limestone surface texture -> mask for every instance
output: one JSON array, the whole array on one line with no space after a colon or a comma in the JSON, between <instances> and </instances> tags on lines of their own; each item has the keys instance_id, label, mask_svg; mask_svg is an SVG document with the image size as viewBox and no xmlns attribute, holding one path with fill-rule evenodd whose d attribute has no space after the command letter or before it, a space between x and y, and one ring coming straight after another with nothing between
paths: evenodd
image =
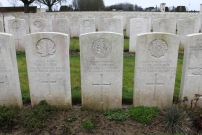
<instances>
[{"instance_id":1,"label":"limestone surface texture","mask_svg":"<svg viewBox=\"0 0 202 135\"><path fill-rule=\"evenodd\" d=\"M16 51L25 51L23 44L23 39L26 34L26 24L24 19L12 19L8 21L9 31L9 33L14 35L15 45Z\"/></svg>"},{"instance_id":2,"label":"limestone surface texture","mask_svg":"<svg viewBox=\"0 0 202 135\"><path fill-rule=\"evenodd\" d=\"M113 32L123 34L123 27L121 19L113 18L105 18L104 21L104 26L102 31Z\"/></svg>"},{"instance_id":3,"label":"limestone surface texture","mask_svg":"<svg viewBox=\"0 0 202 135\"><path fill-rule=\"evenodd\" d=\"M95 32L96 30L95 23L95 19L91 18L82 18L80 19L79 20L80 30L80 34L90 33L91 32Z\"/></svg>"},{"instance_id":4,"label":"limestone surface texture","mask_svg":"<svg viewBox=\"0 0 202 135\"><path fill-rule=\"evenodd\" d=\"M15 17L11 16L6 16L8 17L4 17L4 23L5 27L4 25L5 29L5 33L9 33L9 30L8 21L12 19L15 19Z\"/></svg>"},{"instance_id":5,"label":"limestone surface texture","mask_svg":"<svg viewBox=\"0 0 202 135\"><path fill-rule=\"evenodd\" d=\"M70 33L71 37L79 37L80 33L79 20L81 17L82 19L82 15L78 14L73 14L75 15L71 15L69 18L71 28L70 26Z\"/></svg>"},{"instance_id":6,"label":"limestone surface texture","mask_svg":"<svg viewBox=\"0 0 202 135\"><path fill-rule=\"evenodd\" d=\"M4 33L4 31L3 20L0 20L0 32Z\"/></svg>"},{"instance_id":7,"label":"limestone surface texture","mask_svg":"<svg viewBox=\"0 0 202 135\"><path fill-rule=\"evenodd\" d=\"M13 106L21 108L22 106L22 99L20 85L18 70L16 55L15 45L14 42L14 38L12 34L8 34L0 33L0 105Z\"/></svg>"},{"instance_id":8,"label":"limestone surface texture","mask_svg":"<svg viewBox=\"0 0 202 135\"><path fill-rule=\"evenodd\" d=\"M135 52L136 50L137 34L143 33L147 33L147 19L141 18L134 18L130 19L130 32L129 47L129 52Z\"/></svg>"},{"instance_id":9,"label":"limestone surface texture","mask_svg":"<svg viewBox=\"0 0 202 135\"><path fill-rule=\"evenodd\" d=\"M61 18L57 18L53 20L52 23L53 27L52 25L53 31L53 32L57 32L64 33L69 35L70 34L70 30L69 26L70 28L69 24L69 20L64 18L63 19Z\"/></svg>"},{"instance_id":10,"label":"limestone surface texture","mask_svg":"<svg viewBox=\"0 0 202 135\"><path fill-rule=\"evenodd\" d=\"M191 106L191 99L192 101L195 97L195 94L197 94L201 95L202 91L202 35L201 33L199 34L195 34L187 35L186 38L184 53L183 68L181 80L180 96L179 96L182 100L187 97L188 98L188 102L187 105L190 106ZM202 98L200 98L197 105L201 107L202 107Z\"/></svg>"},{"instance_id":11,"label":"limestone surface texture","mask_svg":"<svg viewBox=\"0 0 202 135\"><path fill-rule=\"evenodd\" d=\"M137 38L137 44L135 62L134 88L133 103L134 106L156 106L160 109L164 109L169 106L172 105L176 73L177 65L178 54L178 50L180 42L179 36L171 34L165 33L148 33L146 34L139 34Z\"/></svg>"},{"instance_id":12,"label":"limestone surface texture","mask_svg":"<svg viewBox=\"0 0 202 135\"><path fill-rule=\"evenodd\" d=\"M130 19L135 18L137 18L137 16L128 16L126 19L126 36L129 37L130 37Z\"/></svg>"},{"instance_id":13,"label":"limestone surface texture","mask_svg":"<svg viewBox=\"0 0 202 135\"><path fill-rule=\"evenodd\" d=\"M181 36L180 37L180 39L181 41L179 50L184 50L185 43L186 37L186 35L193 34L194 32L195 24L195 20L191 19L179 19L177 25L177 35Z\"/></svg>"},{"instance_id":14,"label":"limestone surface texture","mask_svg":"<svg viewBox=\"0 0 202 135\"><path fill-rule=\"evenodd\" d=\"M30 33L43 32L48 32L48 21L45 19L39 18L37 18L30 21Z\"/></svg>"},{"instance_id":15,"label":"limestone surface texture","mask_svg":"<svg viewBox=\"0 0 202 135\"><path fill-rule=\"evenodd\" d=\"M106 32L99 32L95 33L91 33L80 35L80 51L81 73L81 81L82 103L82 107L87 109L98 110L102 110L118 108L122 108L122 85L123 63L123 45L124 39L122 34Z\"/></svg>"},{"instance_id":16,"label":"limestone surface texture","mask_svg":"<svg viewBox=\"0 0 202 135\"><path fill-rule=\"evenodd\" d=\"M126 18L123 16L113 16L113 18L121 19L123 31L124 30L126 29Z\"/></svg>"},{"instance_id":17,"label":"limestone surface texture","mask_svg":"<svg viewBox=\"0 0 202 135\"><path fill-rule=\"evenodd\" d=\"M153 22L153 32L163 32L167 33L176 34L176 21L174 21L170 19L155 19Z\"/></svg>"},{"instance_id":18,"label":"limestone surface texture","mask_svg":"<svg viewBox=\"0 0 202 135\"><path fill-rule=\"evenodd\" d=\"M40 33L35 33L25 36L24 40L26 55L27 66L29 83L31 102L32 105L38 104L40 101L45 100L50 104L68 108L71 108L72 104L71 99L71 89L70 76L69 53L69 39L68 35L60 33L47 33L44 32Z\"/></svg>"}]
</instances>

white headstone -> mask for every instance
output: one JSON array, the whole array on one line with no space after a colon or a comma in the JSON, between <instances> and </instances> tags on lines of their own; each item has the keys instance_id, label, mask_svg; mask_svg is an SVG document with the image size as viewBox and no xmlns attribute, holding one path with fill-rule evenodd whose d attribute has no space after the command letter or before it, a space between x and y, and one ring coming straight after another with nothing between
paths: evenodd
<instances>
[{"instance_id":1,"label":"white headstone","mask_svg":"<svg viewBox=\"0 0 202 135\"><path fill-rule=\"evenodd\" d=\"M165 33L150 33L146 34L138 34L135 62L134 94L133 105L136 106L156 106L160 109L164 109L168 106L172 105L174 89L175 80L177 64L178 54L178 50L180 42L180 38L176 35Z\"/></svg>"},{"instance_id":2,"label":"white headstone","mask_svg":"<svg viewBox=\"0 0 202 135\"><path fill-rule=\"evenodd\" d=\"M103 24L104 24L103 29L103 31L112 32L119 33L123 34L123 27L121 19L111 18L105 18Z\"/></svg>"},{"instance_id":3,"label":"white headstone","mask_svg":"<svg viewBox=\"0 0 202 135\"><path fill-rule=\"evenodd\" d=\"M75 16L71 16L69 20L70 20L70 29L71 35L70 33L71 37L79 37L80 34L79 21L80 16L76 14Z\"/></svg>"},{"instance_id":4,"label":"white headstone","mask_svg":"<svg viewBox=\"0 0 202 135\"><path fill-rule=\"evenodd\" d=\"M193 34L194 32L195 24L195 20L191 19L179 19L177 25L177 35L179 35L181 40L180 46L179 50L184 50L185 40L186 39L186 35Z\"/></svg>"},{"instance_id":5,"label":"white headstone","mask_svg":"<svg viewBox=\"0 0 202 135\"><path fill-rule=\"evenodd\" d=\"M195 94L202 94L202 35L201 33L199 34L195 34L187 35L185 44L184 53L183 68L181 82L180 95L180 99L182 99L182 100L186 97L188 98L188 102L187 105L190 106L191 106L191 99L192 101L195 97ZM201 107L202 107L202 98L200 98L197 105Z\"/></svg>"},{"instance_id":6,"label":"white headstone","mask_svg":"<svg viewBox=\"0 0 202 135\"><path fill-rule=\"evenodd\" d=\"M11 16L6 16L8 17L4 17L4 23L5 27L4 25L5 29L5 33L9 33L9 30L8 21L12 19L15 19L15 17Z\"/></svg>"},{"instance_id":7,"label":"white headstone","mask_svg":"<svg viewBox=\"0 0 202 135\"><path fill-rule=\"evenodd\" d=\"M63 18L56 18L58 19L54 19L52 22L52 24L53 32L57 32L64 33L69 35L70 33L69 24L69 20L65 18L61 19Z\"/></svg>"},{"instance_id":8,"label":"white headstone","mask_svg":"<svg viewBox=\"0 0 202 135\"><path fill-rule=\"evenodd\" d=\"M135 16L128 16L126 19L126 36L129 37L130 37L130 19L134 18L138 18Z\"/></svg>"},{"instance_id":9,"label":"white headstone","mask_svg":"<svg viewBox=\"0 0 202 135\"><path fill-rule=\"evenodd\" d=\"M0 36L0 105L7 105L22 107L22 101L20 85L18 71L16 55L14 40L13 36L14 35L1 33Z\"/></svg>"},{"instance_id":10,"label":"white headstone","mask_svg":"<svg viewBox=\"0 0 202 135\"><path fill-rule=\"evenodd\" d=\"M160 8L161 12L165 12L165 7L166 3L161 3L160 7L161 9Z\"/></svg>"},{"instance_id":11,"label":"white headstone","mask_svg":"<svg viewBox=\"0 0 202 135\"><path fill-rule=\"evenodd\" d=\"M1 32L5 33L4 32L3 20L0 20L0 32Z\"/></svg>"},{"instance_id":12,"label":"white headstone","mask_svg":"<svg viewBox=\"0 0 202 135\"><path fill-rule=\"evenodd\" d=\"M135 52L136 50L136 44L137 34L143 33L147 33L147 19L141 18L132 18L130 21L130 35L129 48L129 52Z\"/></svg>"},{"instance_id":13,"label":"white headstone","mask_svg":"<svg viewBox=\"0 0 202 135\"><path fill-rule=\"evenodd\" d=\"M67 17L66 13L63 13L59 12L54 15L55 17L53 18L58 19L60 18L61 19L67 19Z\"/></svg>"},{"instance_id":14,"label":"white headstone","mask_svg":"<svg viewBox=\"0 0 202 135\"><path fill-rule=\"evenodd\" d=\"M126 18L123 17L125 16L113 16L113 18L121 19L123 27L123 30L127 29L126 28Z\"/></svg>"},{"instance_id":15,"label":"white headstone","mask_svg":"<svg viewBox=\"0 0 202 135\"><path fill-rule=\"evenodd\" d=\"M25 36L24 41L26 53L26 57L28 73L30 92L31 101L32 105L38 104L42 100L46 100L50 104L60 106L71 107L72 103L71 102L71 91L70 76L69 53L69 39L68 35L59 33L48 33L42 32L44 33L36 33Z\"/></svg>"},{"instance_id":16,"label":"white headstone","mask_svg":"<svg viewBox=\"0 0 202 135\"><path fill-rule=\"evenodd\" d=\"M54 31L53 30L52 26L52 22L54 19L54 15L49 13L49 14L44 15L44 19L46 19L48 24L47 25L47 30L50 32Z\"/></svg>"},{"instance_id":17,"label":"white headstone","mask_svg":"<svg viewBox=\"0 0 202 135\"><path fill-rule=\"evenodd\" d=\"M202 13L202 4L200 4L200 13Z\"/></svg>"},{"instance_id":18,"label":"white headstone","mask_svg":"<svg viewBox=\"0 0 202 135\"><path fill-rule=\"evenodd\" d=\"M10 34L13 34L14 35L15 45L16 51L23 51L25 50L23 44L22 39L23 41L23 38L26 34L26 28L25 30L26 26L25 21L24 19L12 19L8 21L8 23Z\"/></svg>"},{"instance_id":19,"label":"white headstone","mask_svg":"<svg viewBox=\"0 0 202 135\"><path fill-rule=\"evenodd\" d=\"M176 34L176 21L175 21L168 19L154 19L153 24L153 32L163 32L167 33Z\"/></svg>"},{"instance_id":20,"label":"white headstone","mask_svg":"<svg viewBox=\"0 0 202 135\"><path fill-rule=\"evenodd\" d=\"M36 13L32 14L34 13L29 13L29 17L30 21L36 19L40 18L44 18L44 14L42 13Z\"/></svg>"},{"instance_id":21,"label":"white headstone","mask_svg":"<svg viewBox=\"0 0 202 135\"><path fill-rule=\"evenodd\" d=\"M48 25L48 21L46 19L38 18L36 19L31 20L30 25L30 33L41 32L48 32L48 27L47 29Z\"/></svg>"},{"instance_id":22,"label":"white headstone","mask_svg":"<svg viewBox=\"0 0 202 135\"><path fill-rule=\"evenodd\" d=\"M117 108L122 108L122 84L123 62L123 44L124 40L122 34L106 32L98 32L96 33L84 34L80 36L80 47L81 69L81 78L82 104L83 108L86 108L96 110L101 110Z\"/></svg>"},{"instance_id":23,"label":"white headstone","mask_svg":"<svg viewBox=\"0 0 202 135\"><path fill-rule=\"evenodd\" d=\"M26 28L26 33L29 34L30 32L30 27L29 29L30 26L29 17L25 15L21 16L19 16L20 19L24 19L25 20Z\"/></svg>"},{"instance_id":24,"label":"white headstone","mask_svg":"<svg viewBox=\"0 0 202 135\"><path fill-rule=\"evenodd\" d=\"M90 33L91 32L95 32L96 31L95 26L95 19L91 18L82 18L79 20L80 26L80 34Z\"/></svg>"}]
</instances>

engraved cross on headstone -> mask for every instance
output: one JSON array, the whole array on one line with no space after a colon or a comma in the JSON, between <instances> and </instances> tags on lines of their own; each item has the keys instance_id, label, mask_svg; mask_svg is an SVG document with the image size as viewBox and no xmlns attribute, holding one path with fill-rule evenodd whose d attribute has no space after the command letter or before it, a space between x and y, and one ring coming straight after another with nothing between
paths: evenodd
<instances>
[{"instance_id":1,"label":"engraved cross on headstone","mask_svg":"<svg viewBox=\"0 0 202 135\"><path fill-rule=\"evenodd\" d=\"M153 83L147 83L147 85L155 86L154 87L154 92L153 99L153 103L155 101L156 93L156 87L160 85L164 85L164 83L158 83L157 80L157 76L159 75L155 74L155 82Z\"/></svg>"},{"instance_id":2,"label":"engraved cross on headstone","mask_svg":"<svg viewBox=\"0 0 202 135\"><path fill-rule=\"evenodd\" d=\"M103 74L100 74L101 78L101 83L96 84L92 83L93 86L100 86L101 92L101 103L103 103L103 86L111 86L111 83L103 83Z\"/></svg>"},{"instance_id":3,"label":"engraved cross on headstone","mask_svg":"<svg viewBox=\"0 0 202 135\"><path fill-rule=\"evenodd\" d=\"M56 84L56 81L51 81L50 78L50 74L47 74L47 80L46 81L42 81L43 84L48 84L49 89L48 87L49 91L49 96L51 96L51 84Z\"/></svg>"}]
</instances>

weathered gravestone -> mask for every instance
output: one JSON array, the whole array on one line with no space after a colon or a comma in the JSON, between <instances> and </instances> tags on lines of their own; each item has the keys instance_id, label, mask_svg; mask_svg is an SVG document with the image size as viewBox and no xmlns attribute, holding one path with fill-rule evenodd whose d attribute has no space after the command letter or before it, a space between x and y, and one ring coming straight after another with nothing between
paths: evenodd
<instances>
[{"instance_id":1,"label":"weathered gravestone","mask_svg":"<svg viewBox=\"0 0 202 135\"><path fill-rule=\"evenodd\" d=\"M122 108L122 84L123 62L123 34L104 32L99 32L95 33L84 34L80 36L81 64L81 82L82 100L82 104L83 108L91 109L96 110L101 110L117 108Z\"/></svg>"},{"instance_id":2,"label":"weathered gravestone","mask_svg":"<svg viewBox=\"0 0 202 135\"><path fill-rule=\"evenodd\" d=\"M137 34L143 33L147 33L147 19L141 18L132 18L130 21L130 35L129 48L129 52L135 52L136 50L136 44Z\"/></svg>"},{"instance_id":3,"label":"weathered gravestone","mask_svg":"<svg viewBox=\"0 0 202 135\"><path fill-rule=\"evenodd\" d=\"M44 15L44 19L48 20L47 21L47 31L52 32L53 31L52 22L54 19L54 15L50 13Z\"/></svg>"},{"instance_id":4,"label":"weathered gravestone","mask_svg":"<svg viewBox=\"0 0 202 135\"><path fill-rule=\"evenodd\" d=\"M71 90L70 77L69 54L69 39L68 35L59 33L46 33L36 33L25 36L24 41L26 53L26 57L28 73L30 92L31 101L32 105L38 104L40 101L45 100L50 104L59 106L64 107L71 107L72 103L71 102Z\"/></svg>"},{"instance_id":5,"label":"weathered gravestone","mask_svg":"<svg viewBox=\"0 0 202 135\"><path fill-rule=\"evenodd\" d=\"M186 36L186 39L184 51L184 55L183 68L181 82L180 95L180 99L182 99L182 100L187 97L188 99L188 106L191 106L191 99L192 101L195 97L195 94L199 94L202 95L202 34L192 34ZM200 98L197 105L201 107L202 107L202 98Z\"/></svg>"},{"instance_id":6,"label":"weathered gravestone","mask_svg":"<svg viewBox=\"0 0 202 135\"><path fill-rule=\"evenodd\" d=\"M33 13L35 14L31 13L28 13L30 21L35 19L44 18L44 13Z\"/></svg>"},{"instance_id":7,"label":"weathered gravestone","mask_svg":"<svg viewBox=\"0 0 202 135\"><path fill-rule=\"evenodd\" d=\"M113 16L113 18L120 19L121 21L123 30L127 29L126 28L126 18L123 16Z\"/></svg>"},{"instance_id":8,"label":"weathered gravestone","mask_svg":"<svg viewBox=\"0 0 202 135\"><path fill-rule=\"evenodd\" d=\"M95 32L96 31L95 26L95 19L91 18L82 18L79 20L80 26L80 34L90 33L91 32Z\"/></svg>"},{"instance_id":9,"label":"weathered gravestone","mask_svg":"<svg viewBox=\"0 0 202 135\"><path fill-rule=\"evenodd\" d=\"M29 29L30 25L29 19L28 15L24 14L26 15L19 16L19 19L24 19L25 20L26 28L26 33L29 34L30 32L30 27Z\"/></svg>"},{"instance_id":10,"label":"weathered gravestone","mask_svg":"<svg viewBox=\"0 0 202 135\"><path fill-rule=\"evenodd\" d=\"M79 18L81 18L81 15L77 14L75 14L71 16L70 17L69 21L70 19L70 31L71 35L70 33L71 37L79 37L80 33L79 22Z\"/></svg>"},{"instance_id":11,"label":"weathered gravestone","mask_svg":"<svg viewBox=\"0 0 202 135\"><path fill-rule=\"evenodd\" d=\"M4 25L5 29L5 33L9 33L9 30L8 21L12 19L15 19L15 17L11 16L6 16L8 17L4 17L4 23L5 27Z\"/></svg>"},{"instance_id":12,"label":"weathered gravestone","mask_svg":"<svg viewBox=\"0 0 202 135\"><path fill-rule=\"evenodd\" d=\"M48 23L46 22L49 22L45 19L39 18L38 19L34 19L30 21L30 33L41 32L48 32Z\"/></svg>"},{"instance_id":13,"label":"weathered gravestone","mask_svg":"<svg viewBox=\"0 0 202 135\"><path fill-rule=\"evenodd\" d=\"M195 24L195 20L191 19L179 19L177 25L177 35L181 36L180 37L180 39L181 41L179 50L184 50L185 41L186 39L186 35L193 34L194 32Z\"/></svg>"},{"instance_id":14,"label":"weathered gravestone","mask_svg":"<svg viewBox=\"0 0 202 135\"><path fill-rule=\"evenodd\" d=\"M137 16L128 16L126 19L126 36L129 37L130 37L130 19L135 18L137 18Z\"/></svg>"},{"instance_id":15,"label":"weathered gravestone","mask_svg":"<svg viewBox=\"0 0 202 135\"><path fill-rule=\"evenodd\" d=\"M20 85L18 71L16 55L15 48L14 40L13 35L9 34L5 34L1 33L0 36L0 105L8 105L19 107L21 108L22 106L22 101Z\"/></svg>"},{"instance_id":16,"label":"weathered gravestone","mask_svg":"<svg viewBox=\"0 0 202 135\"><path fill-rule=\"evenodd\" d=\"M180 42L180 38L176 35L165 33L150 33L146 34L139 34L137 37L137 44L135 62L134 93L133 106L156 106L160 109L163 109L172 104L173 98L175 80L177 64L178 54L178 50Z\"/></svg>"},{"instance_id":17,"label":"weathered gravestone","mask_svg":"<svg viewBox=\"0 0 202 135\"><path fill-rule=\"evenodd\" d=\"M23 41L23 38L26 34L26 28L25 30L26 26L25 21L24 19L12 19L8 21L9 29L10 32L9 33L14 35L15 43L16 52L17 51L23 51L25 50L23 44L22 39Z\"/></svg>"},{"instance_id":18,"label":"weathered gravestone","mask_svg":"<svg viewBox=\"0 0 202 135\"><path fill-rule=\"evenodd\" d=\"M111 18L105 18L104 20L103 27L103 31L112 32L119 33L123 34L123 27L121 19Z\"/></svg>"},{"instance_id":19,"label":"weathered gravestone","mask_svg":"<svg viewBox=\"0 0 202 135\"><path fill-rule=\"evenodd\" d=\"M0 32L1 32L5 33L4 32L3 20L0 20Z\"/></svg>"},{"instance_id":20,"label":"weathered gravestone","mask_svg":"<svg viewBox=\"0 0 202 135\"><path fill-rule=\"evenodd\" d=\"M52 21L52 24L53 32L57 32L64 33L69 35L70 33L69 24L69 20L64 18L65 19L59 18L55 19Z\"/></svg>"},{"instance_id":21,"label":"weathered gravestone","mask_svg":"<svg viewBox=\"0 0 202 135\"><path fill-rule=\"evenodd\" d=\"M154 19L153 24L153 32L163 32L167 33L176 34L176 21L168 19Z\"/></svg>"}]
</instances>

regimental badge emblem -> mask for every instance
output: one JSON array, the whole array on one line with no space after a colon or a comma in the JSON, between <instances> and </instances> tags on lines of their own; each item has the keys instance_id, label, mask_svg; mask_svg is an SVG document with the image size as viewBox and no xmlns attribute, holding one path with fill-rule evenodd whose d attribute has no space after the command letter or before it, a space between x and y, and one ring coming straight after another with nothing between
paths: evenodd
<instances>
[{"instance_id":1,"label":"regimental badge emblem","mask_svg":"<svg viewBox=\"0 0 202 135\"><path fill-rule=\"evenodd\" d=\"M85 20L83 23L83 25L85 28L89 28L91 26L91 22L89 20Z\"/></svg>"},{"instance_id":2,"label":"regimental badge emblem","mask_svg":"<svg viewBox=\"0 0 202 135\"><path fill-rule=\"evenodd\" d=\"M164 21L160 21L159 24L160 28L165 28L166 26L166 22Z\"/></svg>"},{"instance_id":3,"label":"regimental badge emblem","mask_svg":"<svg viewBox=\"0 0 202 135\"><path fill-rule=\"evenodd\" d=\"M56 47L53 41L49 39L45 38L44 38L40 40L39 40L37 44L36 45L36 52L42 57L48 57L48 58L54 55L56 51Z\"/></svg>"},{"instance_id":4,"label":"regimental badge emblem","mask_svg":"<svg viewBox=\"0 0 202 135\"><path fill-rule=\"evenodd\" d=\"M158 58L163 57L166 53L168 49L168 45L167 44L164 40L160 39L157 39L153 41L150 43L149 49L152 57Z\"/></svg>"},{"instance_id":5,"label":"regimental badge emblem","mask_svg":"<svg viewBox=\"0 0 202 135\"><path fill-rule=\"evenodd\" d=\"M136 29L141 29L143 25L141 21L137 21L135 24Z\"/></svg>"},{"instance_id":6,"label":"regimental badge emblem","mask_svg":"<svg viewBox=\"0 0 202 135\"><path fill-rule=\"evenodd\" d=\"M35 21L34 24L35 27L40 28L42 25L43 24L39 21Z\"/></svg>"},{"instance_id":7,"label":"regimental badge emblem","mask_svg":"<svg viewBox=\"0 0 202 135\"><path fill-rule=\"evenodd\" d=\"M15 29L19 29L20 27L20 22L16 20L12 23L12 27Z\"/></svg>"},{"instance_id":8,"label":"regimental badge emblem","mask_svg":"<svg viewBox=\"0 0 202 135\"><path fill-rule=\"evenodd\" d=\"M188 21L184 23L184 27L187 28L190 26L190 22Z\"/></svg>"},{"instance_id":9,"label":"regimental badge emblem","mask_svg":"<svg viewBox=\"0 0 202 135\"><path fill-rule=\"evenodd\" d=\"M92 45L92 48L91 49L93 54L98 58L105 58L109 56L111 54L112 50L112 46L110 42L106 39L105 38L101 38L96 40L95 40Z\"/></svg>"}]
</instances>

